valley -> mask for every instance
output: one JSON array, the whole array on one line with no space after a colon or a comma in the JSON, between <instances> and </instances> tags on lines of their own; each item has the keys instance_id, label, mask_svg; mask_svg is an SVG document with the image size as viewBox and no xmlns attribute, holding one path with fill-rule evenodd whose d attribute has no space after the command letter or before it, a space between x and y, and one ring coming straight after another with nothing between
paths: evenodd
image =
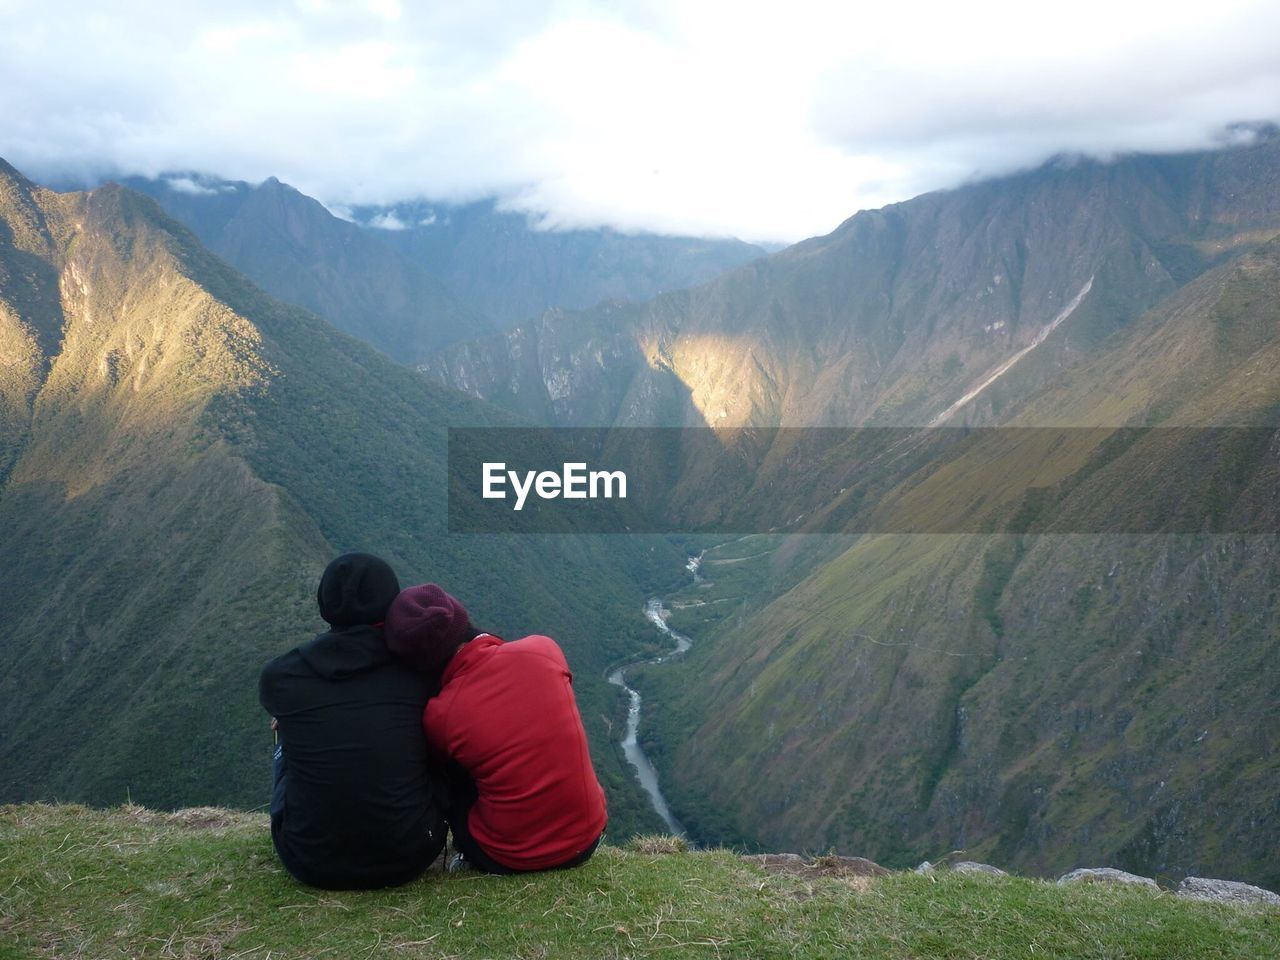
<instances>
[{"instance_id":1,"label":"valley","mask_svg":"<svg viewBox=\"0 0 1280 960\"><path fill-rule=\"evenodd\" d=\"M1280 643L1280 451L1261 434L1213 429L1280 426L1280 136L1226 150L1062 162L855 214L833 232L763 257L743 245L701 246L680 266L670 244L605 236L525 237L496 210L454 211L452 228L382 239L278 182L166 198L164 183L145 184L189 230L144 195L119 185L58 194L0 167L0 546L2 799L261 805L263 729L251 691L258 664L316 629L309 587L331 553L359 547L387 556L406 583L436 578L467 599L479 623L505 636L548 631L567 651L614 831L682 831L699 844L865 856L901 868L957 850L1043 876L1098 861L1173 880L1190 873L1280 884L1276 657ZM673 500L730 517L752 489L789 520L734 535L466 535L448 529L445 438L448 426L711 427L722 446L705 458L689 445ZM870 470L848 487L830 485L853 448L820 448L782 428L894 427L919 440L888 452L913 470ZM940 428L994 428L980 454L936 470L916 461ZM480 241L504 230L519 238L510 282L485 288L498 253ZM919 520L919 533L858 533L879 509ZM1085 429L1058 443L1025 428L1134 427L1120 442ZM1011 526L1054 512L1066 533ZM753 467L745 481L715 467L739 455ZM1136 497L1137 479L1154 477L1162 496ZM364 210L363 217L423 215L408 208ZM974 518L956 533L943 522L964 509ZM562 252L564 272L528 266Z\"/></svg>"}]
</instances>

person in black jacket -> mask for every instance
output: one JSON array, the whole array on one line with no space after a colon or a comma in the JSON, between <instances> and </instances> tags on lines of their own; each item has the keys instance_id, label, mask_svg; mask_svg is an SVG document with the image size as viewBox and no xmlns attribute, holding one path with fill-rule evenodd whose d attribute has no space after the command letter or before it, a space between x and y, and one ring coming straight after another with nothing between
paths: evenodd
<instances>
[{"instance_id":1,"label":"person in black jacket","mask_svg":"<svg viewBox=\"0 0 1280 960\"><path fill-rule=\"evenodd\" d=\"M325 570L316 593L321 614L332 629L266 663L260 676L259 698L278 730L273 793L270 808L273 844L285 868L302 883L326 889L365 889L398 885L417 878L441 852L446 832L437 795L442 775L430 762L421 718L431 690L427 681L392 658L383 640L382 621L400 586L386 561L367 554L349 553L335 558Z\"/></svg>"}]
</instances>

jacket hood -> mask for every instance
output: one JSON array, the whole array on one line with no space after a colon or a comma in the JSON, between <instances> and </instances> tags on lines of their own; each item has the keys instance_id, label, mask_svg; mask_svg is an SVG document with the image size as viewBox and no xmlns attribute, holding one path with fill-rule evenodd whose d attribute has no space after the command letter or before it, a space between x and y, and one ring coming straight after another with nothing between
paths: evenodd
<instances>
[{"instance_id":1,"label":"jacket hood","mask_svg":"<svg viewBox=\"0 0 1280 960\"><path fill-rule=\"evenodd\" d=\"M359 625L354 627L322 633L310 642L298 648L298 652L304 662L322 678L330 680L339 680L380 667L390 662L392 658L384 642L381 628L368 625Z\"/></svg>"}]
</instances>

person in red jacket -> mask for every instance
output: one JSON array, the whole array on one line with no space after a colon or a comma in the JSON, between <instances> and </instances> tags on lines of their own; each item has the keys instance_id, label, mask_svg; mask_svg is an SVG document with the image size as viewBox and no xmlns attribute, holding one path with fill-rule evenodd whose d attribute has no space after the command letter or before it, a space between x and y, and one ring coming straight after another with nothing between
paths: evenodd
<instances>
[{"instance_id":1,"label":"person in red jacket","mask_svg":"<svg viewBox=\"0 0 1280 960\"><path fill-rule=\"evenodd\" d=\"M471 866L495 874L575 867L590 858L601 838L607 819L605 797L590 761L587 739L572 689L572 676L561 648L549 636L533 635L509 642L474 629L463 604L433 583L402 590L387 612L385 631L387 648L439 686L440 692L428 701L422 718L430 747L455 765L446 815L457 850Z\"/></svg>"}]
</instances>

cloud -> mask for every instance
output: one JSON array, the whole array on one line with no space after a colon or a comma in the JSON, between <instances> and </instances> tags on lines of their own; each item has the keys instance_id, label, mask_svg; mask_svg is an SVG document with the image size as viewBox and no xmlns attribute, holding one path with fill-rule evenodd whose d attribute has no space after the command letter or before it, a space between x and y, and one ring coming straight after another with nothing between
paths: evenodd
<instances>
[{"instance_id":1,"label":"cloud","mask_svg":"<svg viewBox=\"0 0 1280 960\"><path fill-rule=\"evenodd\" d=\"M193 195L214 195L220 192L219 187L202 185L192 178L176 176L178 177L167 177L164 182L169 189L175 192Z\"/></svg>"},{"instance_id":2,"label":"cloud","mask_svg":"<svg viewBox=\"0 0 1280 960\"><path fill-rule=\"evenodd\" d=\"M215 176L199 175L190 176L175 174L167 174L162 178L167 188L175 192L193 195L214 195L220 193L234 192L237 188L234 184L223 181Z\"/></svg>"},{"instance_id":3,"label":"cloud","mask_svg":"<svg viewBox=\"0 0 1280 960\"><path fill-rule=\"evenodd\" d=\"M562 0L526 3L408 4L396 0L196 3L188 0L101 5L12 0L0 8L0 155L37 177L197 170L254 182L276 175L336 209L422 198L453 202L497 195L505 206L534 211L547 226L595 226L790 240L827 231L858 209L1040 162L1055 153L1185 149L1213 145L1234 120L1280 120L1280 9L1273 2L1123 3L1082 0L1067 8L1012 2L840 4L803 0L757 4Z\"/></svg>"},{"instance_id":4,"label":"cloud","mask_svg":"<svg viewBox=\"0 0 1280 960\"><path fill-rule=\"evenodd\" d=\"M403 231L408 229L410 225L405 222L393 211L387 211L373 217L368 221L367 226L390 231Z\"/></svg>"},{"instance_id":5,"label":"cloud","mask_svg":"<svg viewBox=\"0 0 1280 960\"><path fill-rule=\"evenodd\" d=\"M349 205L340 202L330 201L325 205L329 212L337 218L358 225L359 221L354 212Z\"/></svg>"}]
</instances>

